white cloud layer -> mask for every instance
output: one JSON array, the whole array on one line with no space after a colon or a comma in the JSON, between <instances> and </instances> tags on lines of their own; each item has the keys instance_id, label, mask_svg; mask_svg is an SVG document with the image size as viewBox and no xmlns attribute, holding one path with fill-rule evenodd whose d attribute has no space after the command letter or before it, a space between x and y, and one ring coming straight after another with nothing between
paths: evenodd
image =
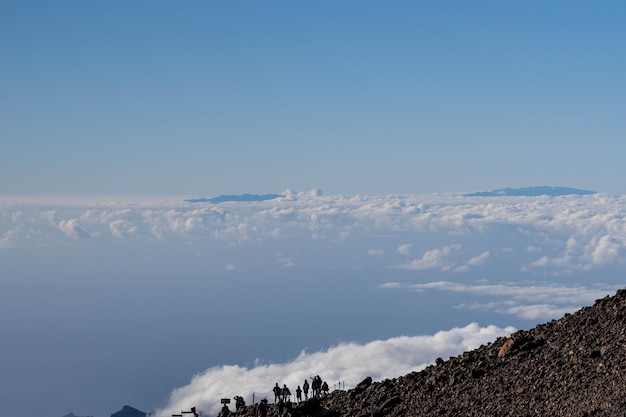
<instances>
[{"instance_id":1,"label":"white cloud layer","mask_svg":"<svg viewBox=\"0 0 626 417\"><path fill-rule=\"evenodd\" d=\"M327 350L313 353L302 352L292 362L264 365L260 364L251 368L234 365L211 368L193 377L189 384L173 391L167 405L156 413L156 417L167 417L182 410L188 410L194 406L208 415L216 415L220 409L219 399L242 395L248 404L252 403L253 392L256 402L263 398L273 401L271 390L276 382L281 386L285 383L294 393L296 385L301 385L303 381L315 375L319 375L332 386L340 383L350 388L369 376L376 380L401 376L413 371L417 371L434 362L437 357L447 358L478 347L515 331L513 327L501 328L494 326L481 327L474 322L464 327L441 331L429 336L402 336L384 340L373 341L367 344L347 343L338 345Z\"/></svg>"},{"instance_id":2,"label":"white cloud layer","mask_svg":"<svg viewBox=\"0 0 626 417\"><path fill-rule=\"evenodd\" d=\"M0 250L36 244L40 241L62 243L64 237L71 240L140 239L167 241L177 240L213 242L226 245L236 245L243 242L284 241L297 238L314 242L327 241L336 244L365 236L390 238L390 247L372 246L367 251L390 267L418 271L447 271L466 272L478 267L488 265L499 254L507 252L527 255L519 269L528 273L550 275L564 275L616 265L626 265L626 197L598 194L589 196L541 197L467 197L452 195L398 196L321 196L318 192L300 193L285 192L285 197L265 202L209 204L186 203L181 200L135 200L72 199L63 201L47 199L0 197ZM524 246L515 249L510 245L498 247L495 235L516 235L526 240ZM468 236L492 243L469 254ZM427 246L431 236L446 237L445 241ZM396 256L416 254L413 260L399 261ZM407 239L407 233L412 234L416 240Z\"/></svg>"}]
</instances>

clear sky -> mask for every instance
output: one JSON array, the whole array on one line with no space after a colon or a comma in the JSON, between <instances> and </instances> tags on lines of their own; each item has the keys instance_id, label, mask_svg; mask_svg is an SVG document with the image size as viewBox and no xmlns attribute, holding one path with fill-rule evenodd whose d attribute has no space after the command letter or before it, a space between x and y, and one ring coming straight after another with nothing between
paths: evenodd
<instances>
[{"instance_id":1,"label":"clear sky","mask_svg":"<svg viewBox=\"0 0 626 417\"><path fill-rule=\"evenodd\" d=\"M567 186L617 194L625 194L623 157L626 153L626 53L626 3L619 1L527 1L521 2L479 1L203 2L117 1L97 2L1 1L0 12L0 194L172 194L194 196L321 189L327 194L413 194L538 185Z\"/></svg>"}]
</instances>

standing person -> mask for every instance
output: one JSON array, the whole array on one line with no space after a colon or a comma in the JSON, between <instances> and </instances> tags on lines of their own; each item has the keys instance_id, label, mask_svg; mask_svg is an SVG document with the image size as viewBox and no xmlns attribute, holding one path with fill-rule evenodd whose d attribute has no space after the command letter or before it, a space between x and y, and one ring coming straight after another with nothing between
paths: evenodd
<instances>
[{"instance_id":1,"label":"standing person","mask_svg":"<svg viewBox=\"0 0 626 417\"><path fill-rule=\"evenodd\" d=\"M296 391L296 397L297 403L300 403L302 400L302 390L300 386L298 384Z\"/></svg>"},{"instance_id":2,"label":"standing person","mask_svg":"<svg viewBox=\"0 0 626 417\"><path fill-rule=\"evenodd\" d=\"M288 387L287 387L285 383L283 386L282 393L282 398L284 402L286 402L290 400L290 397L291 393Z\"/></svg>"},{"instance_id":3,"label":"standing person","mask_svg":"<svg viewBox=\"0 0 626 417\"><path fill-rule=\"evenodd\" d=\"M245 400L240 396L236 396L234 397L235 401L235 405L237 413L241 408L243 408L245 405Z\"/></svg>"},{"instance_id":4,"label":"standing person","mask_svg":"<svg viewBox=\"0 0 626 417\"><path fill-rule=\"evenodd\" d=\"M307 380L305 379L302 387L305 397L305 401L308 400L309 385Z\"/></svg>"},{"instance_id":5,"label":"standing person","mask_svg":"<svg viewBox=\"0 0 626 417\"><path fill-rule=\"evenodd\" d=\"M282 394L282 390L279 386L277 382L276 381L275 387L274 385L273 391L275 398L275 404L277 404Z\"/></svg>"},{"instance_id":6,"label":"standing person","mask_svg":"<svg viewBox=\"0 0 626 417\"><path fill-rule=\"evenodd\" d=\"M314 377L313 378L312 385L311 385L313 393L313 397L317 398L318 399L320 398L321 390L321 385L322 381L321 377L318 375Z\"/></svg>"}]
</instances>

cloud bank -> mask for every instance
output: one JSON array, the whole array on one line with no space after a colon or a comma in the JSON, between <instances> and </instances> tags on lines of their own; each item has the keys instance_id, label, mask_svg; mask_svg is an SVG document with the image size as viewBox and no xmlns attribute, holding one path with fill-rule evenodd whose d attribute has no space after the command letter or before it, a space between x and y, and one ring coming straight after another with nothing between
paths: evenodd
<instances>
[{"instance_id":1,"label":"cloud bank","mask_svg":"<svg viewBox=\"0 0 626 417\"><path fill-rule=\"evenodd\" d=\"M46 244L71 244L77 240L104 241L120 244L124 241L199 242L235 247L244 243L283 242L289 249L295 240L353 245L353 239L374 239L385 244L366 248L363 254L376 259L386 267L414 271L441 271L468 272L497 261L505 253L518 255L518 270L533 274L560 276L626 264L626 197L597 194L588 196L483 198L454 195L394 196L322 196L317 193L299 193L285 192L283 197L271 201L239 203L186 203L181 200L145 200L59 199L0 197L0 250L31 246L45 240ZM285 266L297 264L289 250L280 250ZM518 248L498 242L516 240L525 244ZM488 242L473 250L472 238Z\"/></svg>"},{"instance_id":2,"label":"cloud bank","mask_svg":"<svg viewBox=\"0 0 626 417\"><path fill-rule=\"evenodd\" d=\"M319 375L331 386L351 388L368 376L376 380L396 377L421 369L434 362L437 357L447 358L478 347L515 331L512 327L501 328L494 326L481 327L474 322L467 326L439 332L429 336L402 336L363 344L345 343L320 352L310 353L303 351L293 361L279 364L258 364L251 368L234 365L211 368L193 377L189 384L173 391L167 405L155 413L157 417L166 417L195 406L206 415L216 415L220 409L219 399L242 395L248 404L252 404L253 395L256 402L264 398L273 401L272 388L276 382L281 386L285 383L294 394L296 386L315 375Z\"/></svg>"}]
</instances>

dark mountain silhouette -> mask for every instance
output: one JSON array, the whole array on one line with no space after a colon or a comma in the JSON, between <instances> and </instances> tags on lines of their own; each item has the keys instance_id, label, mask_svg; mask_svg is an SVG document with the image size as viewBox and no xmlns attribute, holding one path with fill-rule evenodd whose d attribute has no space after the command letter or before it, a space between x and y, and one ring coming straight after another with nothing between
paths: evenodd
<instances>
[{"instance_id":1,"label":"dark mountain silhouette","mask_svg":"<svg viewBox=\"0 0 626 417\"><path fill-rule=\"evenodd\" d=\"M125 405L121 410L117 412L112 414L111 417L146 417L147 413L143 412L132 407L127 405Z\"/></svg>"},{"instance_id":2,"label":"dark mountain silhouette","mask_svg":"<svg viewBox=\"0 0 626 417\"><path fill-rule=\"evenodd\" d=\"M502 337L491 343L447 360L438 358L435 363L421 371L378 382L366 378L353 389L333 392L319 400L310 400L294 407L291 416L388 417L432 417L436 416L463 417L575 416L579 417L602 416L624 416L626 412L626 290L620 290L614 296L596 300L594 305L526 331L519 331L508 337ZM254 416L254 407L248 407L243 414ZM277 416L277 408L272 405L268 416Z\"/></svg>"},{"instance_id":3,"label":"dark mountain silhouette","mask_svg":"<svg viewBox=\"0 0 626 417\"><path fill-rule=\"evenodd\" d=\"M270 200L282 197L282 195L276 194L265 194L261 195L251 194L244 194L240 195L222 195L212 198L207 199L207 198L190 199L184 200L185 202L196 203L210 202L215 204L225 202L254 202Z\"/></svg>"},{"instance_id":4,"label":"dark mountain silhouette","mask_svg":"<svg viewBox=\"0 0 626 417\"><path fill-rule=\"evenodd\" d=\"M63 417L80 417L78 416L77 416L72 412L68 414ZM89 415L88 417L90 417Z\"/></svg>"},{"instance_id":5,"label":"dark mountain silhouette","mask_svg":"<svg viewBox=\"0 0 626 417\"><path fill-rule=\"evenodd\" d=\"M516 188L507 188L488 191L470 193L464 195L467 196L494 197L501 196L540 196L544 195L551 196L576 195L587 195L594 194L597 192L565 187L539 186L534 187Z\"/></svg>"}]
</instances>

